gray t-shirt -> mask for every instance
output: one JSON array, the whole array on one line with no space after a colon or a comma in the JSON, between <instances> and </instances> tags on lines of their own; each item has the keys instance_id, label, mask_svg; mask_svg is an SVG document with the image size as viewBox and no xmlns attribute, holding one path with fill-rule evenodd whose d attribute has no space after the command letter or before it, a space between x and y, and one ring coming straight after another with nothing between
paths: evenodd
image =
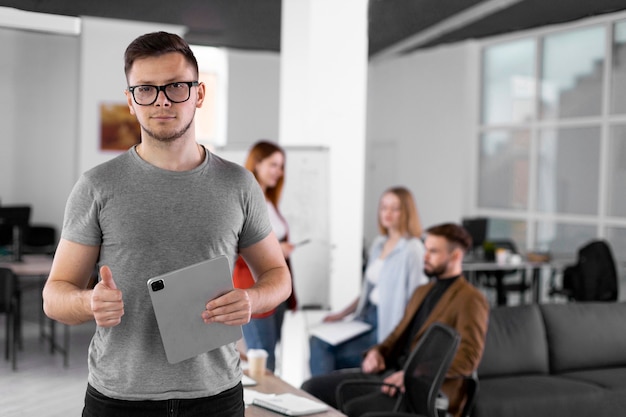
<instances>
[{"instance_id":1,"label":"gray t-shirt","mask_svg":"<svg viewBox=\"0 0 626 417\"><path fill-rule=\"evenodd\" d=\"M168 364L146 285L147 279L220 255L226 255L234 266L238 250L258 242L271 232L264 195L252 174L240 166L222 159L207 151L205 161L192 171L176 172L160 169L142 160L133 148L118 157L86 172L77 182L67 202L62 237L73 242L101 246L98 266L106 265L111 268L114 281L123 294L125 313L120 324L111 328L97 328L89 349L89 383L101 393L113 398L129 400L159 400L171 398L196 398L214 395L235 386L241 378L239 356L234 343L176 364ZM201 304L198 308L199 317L205 307Z\"/></svg>"}]
</instances>

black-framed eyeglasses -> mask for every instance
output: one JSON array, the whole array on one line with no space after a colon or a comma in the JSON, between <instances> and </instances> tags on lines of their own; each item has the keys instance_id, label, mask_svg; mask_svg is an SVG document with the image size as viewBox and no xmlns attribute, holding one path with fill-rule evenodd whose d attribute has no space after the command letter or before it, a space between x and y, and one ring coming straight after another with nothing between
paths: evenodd
<instances>
[{"instance_id":1,"label":"black-framed eyeglasses","mask_svg":"<svg viewBox=\"0 0 626 417\"><path fill-rule=\"evenodd\" d=\"M181 103L189 100L191 87L199 85L199 81L179 81L160 86L152 85L143 85L129 86L128 90L132 95L135 102L139 105L146 106L151 105L156 102L159 92L163 91L168 100L173 103Z\"/></svg>"}]
</instances>

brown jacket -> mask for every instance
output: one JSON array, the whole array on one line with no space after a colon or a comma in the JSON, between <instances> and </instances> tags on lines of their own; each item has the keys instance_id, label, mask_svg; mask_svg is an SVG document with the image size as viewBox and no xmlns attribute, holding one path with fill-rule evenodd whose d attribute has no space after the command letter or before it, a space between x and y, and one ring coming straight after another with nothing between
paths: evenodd
<instances>
[{"instance_id":1,"label":"brown jacket","mask_svg":"<svg viewBox=\"0 0 626 417\"><path fill-rule=\"evenodd\" d=\"M435 322L446 324L456 329L461 337L460 345L446 376L441 390L449 397L449 412L455 416L460 416L465 400L465 382L463 378L470 375L477 369L483 353L489 315L489 305L484 295L462 276L445 291L445 292L411 342L412 350L427 328ZM404 316L389 336L379 345L375 346L387 361L394 356L397 342L403 340L403 333L410 331L411 322L425 296L435 283L431 282L416 289L407 305Z\"/></svg>"}]
</instances>

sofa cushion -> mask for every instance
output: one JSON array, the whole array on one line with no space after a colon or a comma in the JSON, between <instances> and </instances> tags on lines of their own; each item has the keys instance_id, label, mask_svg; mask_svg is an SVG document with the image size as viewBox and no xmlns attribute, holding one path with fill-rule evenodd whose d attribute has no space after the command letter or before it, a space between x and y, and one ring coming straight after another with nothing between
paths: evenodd
<instances>
[{"instance_id":1,"label":"sofa cushion","mask_svg":"<svg viewBox=\"0 0 626 417\"><path fill-rule=\"evenodd\" d=\"M511 307L496 307L491 310L486 338L484 354L478 368L479 378L487 377L529 374L541 374L548 373L548 350L543 321L537 304Z\"/></svg>"},{"instance_id":2,"label":"sofa cushion","mask_svg":"<svg viewBox=\"0 0 626 417\"><path fill-rule=\"evenodd\" d=\"M471 417L558 417L587 416L592 417L609 416L614 417L616 408L612 405L606 403L607 394L605 390L593 384L557 376L539 375L528 375L512 377L486 378L481 379L476 404Z\"/></svg>"},{"instance_id":3,"label":"sofa cushion","mask_svg":"<svg viewBox=\"0 0 626 417\"><path fill-rule=\"evenodd\" d=\"M571 372L559 374L559 376L597 385L620 394L626 401L626 367L621 367L619 368L608 368Z\"/></svg>"},{"instance_id":4,"label":"sofa cushion","mask_svg":"<svg viewBox=\"0 0 626 417\"><path fill-rule=\"evenodd\" d=\"M626 366L626 333L625 329L626 303L604 302L586 302L584 303L552 304L541 305L549 348L550 367L552 373L560 373L578 370Z\"/></svg>"}]
</instances>

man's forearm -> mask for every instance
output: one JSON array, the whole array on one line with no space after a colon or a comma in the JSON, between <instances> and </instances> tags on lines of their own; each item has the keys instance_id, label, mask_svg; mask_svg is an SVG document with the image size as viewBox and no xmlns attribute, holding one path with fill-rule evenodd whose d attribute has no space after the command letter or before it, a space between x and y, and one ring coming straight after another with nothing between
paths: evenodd
<instances>
[{"instance_id":1,"label":"man's forearm","mask_svg":"<svg viewBox=\"0 0 626 417\"><path fill-rule=\"evenodd\" d=\"M291 276L288 268L286 267L278 267L270 270L261 275L254 286L248 289L252 304L252 314L258 314L271 310L287 299L291 293L292 289L291 282Z\"/></svg>"},{"instance_id":2,"label":"man's forearm","mask_svg":"<svg viewBox=\"0 0 626 417\"><path fill-rule=\"evenodd\" d=\"M55 281L46 283L43 292L43 306L45 314L50 318L65 324L72 325L81 324L94 319L93 313L91 309L91 294L92 290L81 289L70 283L62 281Z\"/></svg>"}]
</instances>

